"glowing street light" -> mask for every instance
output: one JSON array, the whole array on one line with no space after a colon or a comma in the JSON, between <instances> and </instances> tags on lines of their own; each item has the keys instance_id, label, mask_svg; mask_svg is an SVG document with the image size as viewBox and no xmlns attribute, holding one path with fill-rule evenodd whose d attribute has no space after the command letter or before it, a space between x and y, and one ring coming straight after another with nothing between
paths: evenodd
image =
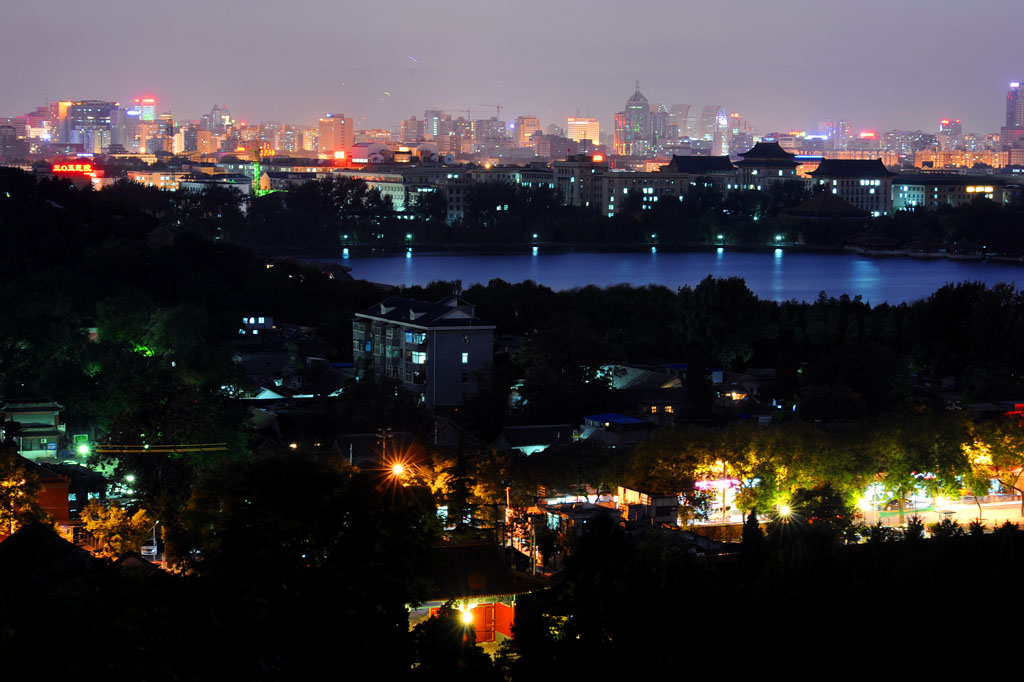
<instances>
[{"instance_id":1,"label":"glowing street light","mask_svg":"<svg viewBox=\"0 0 1024 682\"><path fill-rule=\"evenodd\" d=\"M405 472L405 466L401 463L395 463L391 468L391 472L394 476L398 477L402 476Z\"/></svg>"},{"instance_id":2,"label":"glowing street light","mask_svg":"<svg viewBox=\"0 0 1024 682\"><path fill-rule=\"evenodd\" d=\"M78 445L76 449L78 455L83 456L83 457L88 455L90 451L89 445L84 443Z\"/></svg>"},{"instance_id":3,"label":"glowing street light","mask_svg":"<svg viewBox=\"0 0 1024 682\"><path fill-rule=\"evenodd\" d=\"M473 618L472 609L466 609L461 614L461 620L465 625L469 625L473 623Z\"/></svg>"},{"instance_id":4,"label":"glowing street light","mask_svg":"<svg viewBox=\"0 0 1024 682\"><path fill-rule=\"evenodd\" d=\"M788 504L782 504L779 508L779 512L781 516L785 517L789 517L792 511Z\"/></svg>"}]
</instances>

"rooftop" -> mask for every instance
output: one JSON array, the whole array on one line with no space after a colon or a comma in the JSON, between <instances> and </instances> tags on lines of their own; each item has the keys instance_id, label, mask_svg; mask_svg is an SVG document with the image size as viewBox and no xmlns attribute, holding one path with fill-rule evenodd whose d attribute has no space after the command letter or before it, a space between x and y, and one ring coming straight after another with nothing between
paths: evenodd
<instances>
[{"instance_id":1,"label":"rooftop","mask_svg":"<svg viewBox=\"0 0 1024 682\"><path fill-rule=\"evenodd\" d=\"M396 296L392 296L377 304L357 313L358 316L367 317L420 327L457 327L476 326L493 329L494 325L489 325L475 316L475 307L459 297L450 296L435 302L428 302Z\"/></svg>"},{"instance_id":2,"label":"rooftop","mask_svg":"<svg viewBox=\"0 0 1024 682\"><path fill-rule=\"evenodd\" d=\"M733 172L736 168L727 156L686 156L674 155L670 163L661 168L661 172L669 172L695 174Z\"/></svg>"},{"instance_id":3,"label":"rooftop","mask_svg":"<svg viewBox=\"0 0 1024 682\"><path fill-rule=\"evenodd\" d=\"M890 177L896 175L887 169L880 159L858 160L836 159L823 159L816 170L810 173L811 177L819 178L824 177L859 178L869 177L874 178Z\"/></svg>"}]
</instances>

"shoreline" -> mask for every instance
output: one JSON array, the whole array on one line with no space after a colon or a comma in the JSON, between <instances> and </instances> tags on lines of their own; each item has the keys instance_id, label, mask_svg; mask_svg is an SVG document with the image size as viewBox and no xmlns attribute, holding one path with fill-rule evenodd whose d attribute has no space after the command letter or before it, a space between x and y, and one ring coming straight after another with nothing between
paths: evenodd
<instances>
[{"instance_id":1,"label":"shoreline","mask_svg":"<svg viewBox=\"0 0 1024 682\"><path fill-rule=\"evenodd\" d=\"M888 260L978 262L990 262L1008 265L1024 264L1024 256L1001 254L956 254L937 252L915 254L903 249L886 251L852 248L844 246L836 247L813 246L784 242L771 245L689 244L663 244L655 243L603 244L539 241L527 243L475 244L471 243L427 244L411 244L399 246L374 246L367 244L340 245L336 251L294 249L258 250L271 258L293 258L306 261L325 260L340 261L352 258L380 257L385 258L403 255L411 249L414 254L516 255L528 252L535 247L547 253L643 253L653 251L668 253L716 253L720 248L735 253L773 253L780 249L787 252L820 255L851 255L873 260ZM348 257L342 252L348 248Z\"/></svg>"}]
</instances>

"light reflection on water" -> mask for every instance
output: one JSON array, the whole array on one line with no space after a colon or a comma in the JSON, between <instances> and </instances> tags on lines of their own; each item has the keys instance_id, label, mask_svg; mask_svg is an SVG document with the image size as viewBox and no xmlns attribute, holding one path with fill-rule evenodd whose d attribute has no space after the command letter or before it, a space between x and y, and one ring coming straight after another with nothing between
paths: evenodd
<instances>
[{"instance_id":1,"label":"light reflection on water","mask_svg":"<svg viewBox=\"0 0 1024 682\"><path fill-rule=\"evenodd\" d=\"M517 254L417 252L410 255L362 256L351 254L342 262L353 268L352 277L388 284L422 285L434 280L461 279L465 287L499 278L513 283L529 279L558 290L588 285L607 286L624 282L639 286L657 284L673 288L696 284L709 275L716 277L742 277L754 293L763 299L813 301L822 290L831 297L860 295L870 303L910 301L925 297L948 282L979 281L992 285L998 282L1015 283L1024 271L1024 265L940 260L924 261L906 258L871 259L849 254L818 254L784 251L755 253L724 250L713 252L548 252L528 248Z\"/></svg>"}]
</instances>

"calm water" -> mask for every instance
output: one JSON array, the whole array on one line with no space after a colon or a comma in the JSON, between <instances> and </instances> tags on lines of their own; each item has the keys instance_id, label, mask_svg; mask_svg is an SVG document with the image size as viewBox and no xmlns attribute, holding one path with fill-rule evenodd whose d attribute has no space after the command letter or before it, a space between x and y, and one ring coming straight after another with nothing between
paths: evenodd
<instances>
[{"instance_id":1,"label":"calm water","mask_svg":"<svg viewBox=\"0 0 1024 682\"><path fill-rule=\"evenodd\" d=\"M389 284L422 285L434 280L461 279L465 287L499 278L513 283L529 279L558 290L588 285L606 286L621 283L636 285L657 284L673 288L696 284L707 276L744 278L748 287L761 299L813 301L822 290L829 296L860 295L871 304L911 301L927 296L946 283L965 281L1024 283L1024 265L940 260L925 261L906 258L868 258L850 254L823 254L780 251L760 253L734 251L712 252L546 252L542 246L534 256L528 246L522 254L447 252L415 252L411 255L355 255L338 261L350 267L354 278Z\"/></svg>"}]
</instances>

